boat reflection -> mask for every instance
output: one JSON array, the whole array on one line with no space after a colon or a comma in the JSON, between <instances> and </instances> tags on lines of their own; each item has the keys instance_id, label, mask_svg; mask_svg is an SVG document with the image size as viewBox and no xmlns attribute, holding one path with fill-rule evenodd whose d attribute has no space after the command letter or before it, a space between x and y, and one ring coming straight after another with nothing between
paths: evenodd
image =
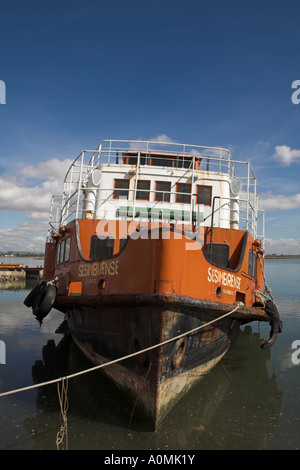
<instances>
[{"instance_id":1,"label":"boat reflection","mask_svg":"<svg viewBox=\"0 0 300 470\"><path fill-rule=\"evenodd\" d=\"M188 396L177 405L163 423L164 429L176 429L176 439L181 448L189 448L189 442L199 441L199 449L266 449L266 439L272 431L278 422L283 394L278 388L277 378L274 372L268 373L271 354L271 350L262 350L259 346L262 339L260 333L253 333L250 325L238 331L236 338L225 358L197 385L191 390Z\"/></svg>"},{"instance_id":2,"label":"boat reflection","mask_svg":"<svg viewBox=\"0 0 300 470\"><path fill-rule=\"evenodd\" d=\"M131 426L137 429L149 430L148 424L137 410L133 410L131 403L101 371L94 371L68 380L68 390L69 412L98 421L127 428ZM53 379L73 374L82 370L87 370L93 366L79 349L72 339L68 332L57 345L57 347L52 339L43 347L43 361L36 361L32 369L33 381L37 383L53 380ZM37 389L37 408L50 411L59 410L58 402L57 385L52 384Z\"/></svg>"}]
</instances>

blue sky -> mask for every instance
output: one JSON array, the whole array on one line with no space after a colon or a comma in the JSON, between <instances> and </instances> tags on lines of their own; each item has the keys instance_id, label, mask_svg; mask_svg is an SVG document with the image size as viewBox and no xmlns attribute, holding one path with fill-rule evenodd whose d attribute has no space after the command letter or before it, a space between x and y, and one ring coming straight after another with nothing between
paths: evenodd
<instances>
[{"instance_id":1,"label":"blue sky","mask_svg":"<svg viewBox=\"0 0 300 470\"><path fill-rule=\"evenodd\" d=\"M87 0L0 0L0 79L6 84L6 104L0 104L0 250L43 249L50 193L57 191L66 167L84 149L95 148L102 139L152 139L163 134L175 141L200 145L228 147L235 159L250 161L258 177L261 207L266 210L266 252L300 253L300 104L292 103L292 83L300 78L300 4L298 0Z\"/></svg>"}]
</instances>

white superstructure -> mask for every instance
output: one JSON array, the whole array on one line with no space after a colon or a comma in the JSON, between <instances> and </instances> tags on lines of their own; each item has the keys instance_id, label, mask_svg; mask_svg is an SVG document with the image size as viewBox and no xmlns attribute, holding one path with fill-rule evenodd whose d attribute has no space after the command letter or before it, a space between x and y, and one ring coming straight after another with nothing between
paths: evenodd
<instances>
[{"instance_id":1,"label":"white superstructure","mask_svg":"<svg viewBox=\"0 0 300 470\"><path fill-rule=\"evenodd\" d=\"M230 229L248 229L255 238L263 239L263 213L258 212L258 201L257 180L250 164L243 162L234 162L228 149L146 141L126 141L106 140L101 142L96 151L83 151L72 164L65 177L63 195L53 197L52 212L50 219L50 230L56 230L73 218L118 219L137 219L143 221L156 221L213 226ZM262 221L258 234L258 219Z\"/></svg>"}]
</instances>

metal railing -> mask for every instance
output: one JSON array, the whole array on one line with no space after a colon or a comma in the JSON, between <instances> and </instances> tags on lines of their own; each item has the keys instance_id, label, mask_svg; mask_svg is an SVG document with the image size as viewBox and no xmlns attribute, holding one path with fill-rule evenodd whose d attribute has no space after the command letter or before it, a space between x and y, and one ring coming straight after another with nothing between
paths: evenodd
<instances>
[{"instance_id":1,"label":"metal railing","mask_svg":"<svg viewBox=\"0 0 300 470\"><path fill-rule=\"evenodd\" d=\"M195 220L195 215L199 213L193 182L199 170L206 170L208 177L227 175L230 180L238 177L241 183L242 189L239 196L239 228L250 231L255 238L264 239L264 216L258 209L258 198L257 181L251 165L247 162L233 161L229 150L221 148L208 147L171 143L167 142L106 140L101 142L96 150L86 150L80 153L70 167L65 177L63 195L54 195L52 201L48 235L59 230L60 226L66 225L70 220L85 217L84 199L88 191L95 192L95 196L98 200L98 211L106 204L113 203L114 207L112 217L116 217L115 199L113 198L114 188L105 187L106 197L102 199L97 198L98 189L90 184L89 180L93 172L103 165L109 166L118 165L121 171L131 171L135 181L141 177L144 169L154 167L158 170L159 166L164 168L160 175L165 175L169 170L177 173L176 181L172 183L170 191L164 191L168 196L171 202L154 201L153 193L158 191L151 189L141 191L149 193L149 201L142 201L151 214L157 206L160 211L167 208L172 211L177 205L174 194L183 194L189 197L190 203L185 205L188 216L184 215L184 220L191 223ZM136 214L136 204L141 202L136 197L137 189L135 184L135 189L128 189L128 203L132 209L126 217L134 218ZM185 181L188 176L191 182L191 193L182 193L175 191L177 182ZM221 206L237 199L229 197L221 197L219 207L214 209L221 214ZM258 233L258 222L262 222L261 233ZM196 218L199 223L199 214ZM217 223L221 223L220 217Z\"/></svg>"}]
</instances>

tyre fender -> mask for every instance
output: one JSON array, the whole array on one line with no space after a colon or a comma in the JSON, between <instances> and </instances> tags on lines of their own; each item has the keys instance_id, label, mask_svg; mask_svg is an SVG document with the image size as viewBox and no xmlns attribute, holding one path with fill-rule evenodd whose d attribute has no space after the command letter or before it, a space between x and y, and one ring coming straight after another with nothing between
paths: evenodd
<instances>
[{"instance_id":1,"label":"tyre fender","mask_svg":"<svg viewBox=\"0 0 300 470\"><path fill-rule=\"evenodd\" d=\"M47 284L43 283L40 288L39 292L37 294L33 303L33 313L36 317L41 325L43 319L47 316L51 309L55 301L57 293L57 287L53 284Z\"/></svg>"},{"instance_id":2,"label":"tyre fender","mask_svg":"<svg viewBox=\"0 0 300 470\"><path fill-rule=\"evenodd\" d=\"M41 287L41 283L39 283L32 289L23 302L25 306L30 307L32 307L34 302L35 298L37 295Z\"/></svg>"}]
</instances>

